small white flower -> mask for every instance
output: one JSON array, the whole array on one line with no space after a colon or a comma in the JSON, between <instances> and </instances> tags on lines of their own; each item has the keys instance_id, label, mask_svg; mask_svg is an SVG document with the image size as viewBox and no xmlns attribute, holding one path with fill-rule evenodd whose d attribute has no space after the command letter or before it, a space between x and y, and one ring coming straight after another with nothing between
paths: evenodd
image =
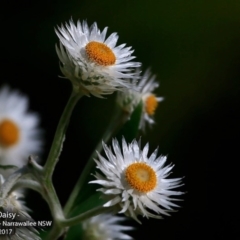
<instances>
[{"instance_id":1,"label":"small white flower","mask_svg":"<svg viewBox=\"0 0 240 240\"><path fill-rule=\"evenodd\" d=\"M154 89L158 87L159 85L155 80L155 75L152 75L150 69L149 69L145 71L145 72L134 89L128 89L117 93L117 102L123 110L131 114L137 106L141 100L143 104L142 113L142 115L140 120L139 129L145 130L146 123L150 124L150 125L154 123L154 114L159 102L163 101L163 97L158 97L153 93ZM139 69L136 72L140 73Z\"/></svg>"},{"instance_id":2,"label":"small white flower","mask_svg":"<svg viewBox=\"0 0 240 240\"><path fill-rule=\"evenodd\" d=\"M12 234L8 236L9 235L2 236L1 234L1 240L17 240L21 239L28 240L41 240L41 239L38 235L38 231L33 227L27 226L29 227L19 227L11 226L8 228L5 224L4 229L3 226L2 221L12 223L17 222L15 223L31 221L32 222L34 221L27 212L29 209L25 206L23 201L21 201L22 195L18 192L11 192L7 194L3 194L2 190L3 182L4 184L4 179L0 173L0 210L1 214L0 225L0 230L1 230L5 229L5 233L7 229L9 234L11 229L12 233ZM16 214L14 218L11 218L7 217L7 214L11 214Z\"/></svg>"},{"instance_id":3,"label":"small white flower","mask_svg":"<svg viewBox=\"0 0 240 240\"><path fill-rule=\"evenodd\" d=\"M91 94L97 97L103 97L100 95L110 94L117 90L121 90L125 88L133 88L132 83L127 80L131 78L135 79L140 77L132 70L140 66L141 63L129 61L136 57L130 55L134 52L130 47L125 47L126 44L116 45L118 38L117 33L112 33L106 40L107 27L101 32L98 28L96 23L89 27L85 21L82 22L78 21L76 27L72 20L64 26L58 27L58 31L56 33L60 40L60 48L56 47L56 50L59 58L62 63L61 68L62 73L69 79L71 80L75 87L78 87L84 94L88 96Z\"/></svg>"},{"instance_id":4,"label":"small white flower","mask_svg":"<svg viewBox=\"0 0 240 240\"><path fill-rule=\"evenodd\" d=\"M109 200L104 206L105 207L115 206L121 211L118 213L124 213L138 221L137 215L142 215L147 217L160 218L162 217L150 212L154 212L158 214L169 215L168 212L173 211L172 207L179 207L170 201L178 199L171 198L172 195L180 195L184 193L182 192L172 190L180 186L181 178L167 179L171 172L173 165L164 166L167 158L164 156L157 157L157 149L152 153L150 157L147 156L149 147L148 143L141 151L139 142L138 144L135 139L131 144L128 145L123 137L122 144L122 150L117 140L112 140L113 151L103 143L103 148L108 159L106 159L98 153L99 160L95 160L97 167L105 176L95 173L96 180L89 182L99 184L103 186L103 188L97 189L105 194L104 196Z\"/></svg>"},{"instance_id":5,"label":"small white flower","mask_svg":"<svg viewBox=\"0 0 240 240\"><path fill-rule=\"evenodd\" d=\"M4 86L0 91L0 165L15 165L19 167L23 166L27 160L27 158L30 154L34 154L38 153L41 147L40 135L40 131L37 127L39 120L37 115L27 112L28 106L28 99L17 91L11 91L8 87ZM10 171L3 171L0 168L0 173L6 176L6 172Z\"/></svg>"},{"instance_id":6,"label":"small white flower","mask_svg":"<svg viewBox=\"0 0 240 240\"><path fill-rule=\"evenodd\" d=\"M113 240L128 239L132 239L130 236L122 232L125 231L132 230L133 228L134 227L120 225L120 222L124 221L126 219L123 217L115 216L111 214L101 214L87 220L83 222L83 228L84 232L83 236L83 240Z\"/></svg>"}]
</instances>

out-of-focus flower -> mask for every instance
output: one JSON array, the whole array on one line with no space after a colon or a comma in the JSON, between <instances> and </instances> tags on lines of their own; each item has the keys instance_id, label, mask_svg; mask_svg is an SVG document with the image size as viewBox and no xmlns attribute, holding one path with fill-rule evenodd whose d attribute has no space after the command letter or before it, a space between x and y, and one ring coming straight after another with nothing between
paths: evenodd
<instances>
[{"instance_id":1,"label":"out-of-focus flower","mask_svg":"<svg viewBox=\"0 0 240 240\"><path fill-rule=\"evenodd\" d=\"M25 206L23 201L19 199L22 198L21 194L18 192L11 192L7 194L3 194L2 190L3 182L4 184L4 179L0 173L0 210L1 214L0 225L0 230L5 230L5 233L7 233L10 235L1 235L1 240L17 240L21 239L28 240L40 240L42 239L38 236L38 232L34 227L30 226L19 227L14 224L18 225L22 222L29 223L27 222L32 222L34 221L27 212L29 209ZM15 214L14 216L12 215ZM8 225L9 222L9 227Z\"/></svg>"},{"instance_id":2,"label":"out-of-focus flower","mask_svg":"<svg viewBox=\"0 0 240 240\"><path fill-rule=\"evenodd\" d=\"M158 97L153 93L154 89L158 87L160 85L154 80L156 79L155 75L152 75L150 69L147 69L143 75L140 79L138 83L135 87L135 89L127 89L118 93L117 96L117 102L123 110L131 114L139 103L141 100L143 104L142 113L142 115L140 120L139 129L145 130L146 123L150 124L151 126L154 122L154 114L159 102L163 101L163 97ZM138 68L137 72L140 72Z\"/></svg>"},{"instance_id":3,"label":"out-of-focus flower","mask_svg":"<svg viewBox=\"0 0 240 240\"><path fill-rule=\"evenodd\" d=\"M124 111L130 115L132 114L132 113L140 102L142 100L141 95L140 89L138 85L134 79L130 79L128 80L134 82L135 85L134 88L130 89L125 89L122 91L118 91L116 101L123 111ZM137 68L136 73L140 75L140 69L138 69Z\"/></svg>"},{"instance_id":4,"label":"out-of-focus flower","mask_svg":"<svg viewBox=\"0 0 240 240\"><path fill-rule=\"evenodd\" d=\"M83 226L84 233L83 236L83 240L113 240L128 239L132 239L130 236L122 232L125 231L132 230L133 228L134 227L120 225L120 222L124 221L126 219L123 217L115 216L111 214L100 214L85 221L82 226Z\"/></svg>"},{"instance_id":5,"label":"out-of-focus flower","mask_svg":"<svg viewBox=\"0 0 240 240\"><path fill-rule=\"evenodd\" d=\"M178 200L170 197L173 195L180 195L184 193L182 192L172 190L180 186L181 178L167 179L171 172L173 165L164 166L167 158L164 156L157 157L157 149L152 153L150 157L147 156L149 147L148 143L141 151L139 142L138 144L135 139L131 144L127 144L123 137L122 144L122 150L117 140L113 140L112 145L113 151L103 143L103 147L108 160L99 154L98 155L98 160L95 160L97 167L104 175L97 173L95 176L97 180L92 181L89 183L96 183L101 185L104 187L99 189L109 201L104 206L106 207L115 206L121 211L118 213L124 213L138 221L137 215L142 215L147 217L160 218L162 216L151 213L154 212L162 215L168 215L169 212L173 211L172 207L179 207L171 200Z\"/></svg>"},{"instance_id":6,"label":"out-of-focus flower","mask_svg":"<svg viewBox=\"0 0 240 240\"><path fill-rule=\"evenodd\" d=\"M75 87L85 95L89 96L91 94L97 97L101 97L106 94L111 94L116 90L120 90L133 87L133 82L130 82L129 79L136 79L140 77L133 70L140 66L140 63L130 61L135 57L130 55L134 52L130 47L125 47L126 44L116 45L118 38L117 33L112 33L106 40L107 27L101 32L98 28L96 23L89 27L85 21L82 22L78 21L76 26L71 20L67 25L59 27L56 33L60 40L60 47L55 47L59 58L62 63L61 68L62 73L69 79L70 79Z\"/></svg>"},{"instance_id":7,"label":"out-of-focus flower","mask_svg":"<svg viewBox=\"0 0 240 240\"><path fill-rule=\"evenodd\" d=\"M146 123L150 124L150 125L154 123L154 114L159 102L163 101L164 97L157 97L153 92L159 85L159 83L155 81L156 77L156 76L151 73L150 69L146 70L139 82L138 85L140 89L142 101L143 101L143 111L141 121L139 127L140 129L145 130L145 127Z\"/></svg>"},{"instance_id":8,"label":"out-of-focus flower","mask_svg":"<svg viewBox=\"0 0 240 240\"><path fill-rule=\"evenodd\" d=\"M37 127L39 120L38 116L35 114L27 112L28 108L28 99L17 91L11 91L8 87L4 86L0 91L0 165L15 165L19 167L23 166L27 160L27 157L31 154L36 154L40 151L41 145L40 135L40 131ZM9 170L3 172L0 168L0 173L5 176Z\"/></svg>"}]
</instances>

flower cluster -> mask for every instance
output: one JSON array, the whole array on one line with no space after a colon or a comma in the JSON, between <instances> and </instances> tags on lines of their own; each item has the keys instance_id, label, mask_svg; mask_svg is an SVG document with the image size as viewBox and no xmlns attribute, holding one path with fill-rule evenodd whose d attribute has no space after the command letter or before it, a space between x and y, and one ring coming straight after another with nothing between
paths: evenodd
<instances>
[{"instance_id":1,"label":"flower cluster","mask_svg":"<svg viewBox=\"0 0 240 240\"><path fill-rule=\"evenodd\" d=\"M0 90L0 212L4 214L10 212L16 217L11 222L33 221L27 211L28 210L20 199L22 194L16 189L25 187L32 189L40 193L49 205L54 222L53 228L48 239L57 239L75 225L83 225L79 229L82 234L81 239L94 240L133 239L124 232L133 229L129 226L123 226L119 224L126 218L113 215L116 213L123 214L139 222L139 216L161 219L163 215L167 215L179 207L175 202L181 200L175 197L184 193L175 189L182 185L181 178L168 178L174 165L166 165L167 156L158 156L158 148L149 157L149 147L148 143L141 149L141 143L134 140L128 144L123 136L121 145L114 137L112 141L112 148L105 143L115 134L114 130L119 129L127 120L131 120L134 110L139 113L138 118L133 127L135 132L130 134L133 140L139 129L145 132L147 124L151 126L155 122L154 115L159 103L164 99L153 92L160 85L156 80L156 76L151 73L150 69L141 74L140 63L131 61L136 57L132 56L133 50L125 44L117 45L118 35L114 32L107 37L107 26L101 32L96 23L89 26L86 21L76 23L71 20L55 30L61 43L55 48L60 61L60 68L64 76L70 80L73 86L73 91L60 119L48 157L44 166L40 166L31 156L27 162L27 156L38 153L41 149L41 132L38 128L38 115L28 112L28 99L16 91L12 91L6 86ZM68 201L63 210L52 182L52 176L62 150L66 131L73 109L79 99L84 95L88 96L92 95L99 98L117 91L117 102L120 107L120 120L114 121L104 135L105 138L97 148L100 151L92 154L96 157L91 157ZM17 227L13 236L0 239L13 239L40 240L38 231L34 228L30 227ZM101 198L105 203L100 202L98 193L88 190L94 195L86 197L82 206L75 208L77 204L81 203L81 195L87 183L102 185L97 191L101 193ZM95 160L97 171L94 175L95 179L89 182L90 169ZM86 212L81 212L85 205L95 205ZM80 211L79 215L69 218L76 211ZM106 157L100 154L103 148ZM14 166L20 168L13 173ZM0 231L2 226L0 222Z\"/></svg>"},{"instance_id":2,"label":"flower cluster","mask_svg":"<svg viewBox=\"0 0 240 240\"><path fill-rule=\"evenodd\" d=\"M56 32L60 40L60 47L57 47L57 53L62 64L60 69L66 78L70 79L73 84L74 89L81 92L81 94L89 96L91 94L97 97L101 97L106 94L110 94L117 90L117 102L124 112L128 114L129 118L138 105L142 102L142 112L139 127L144 132L147 124L152 125L154 122L154 115L158 105L163 99L155 94L154 91L159 85L149 68L142 76L140 67L138 62L130 62L133 58L131 48L125 48L125 44L118 46L116 44L118 37L116 33L111 34L106 40L107 27L101 32L98 28L95 22L90 28L84 20L82 23L78 21L76 26L71 20L70 23L58 28ZM122 148L115 138L112 143L113 150L103 142L102 146L105 152L107 159L98 153L98 159L94 159L98 168L103 174L96 172L95 177L97 179L89 182L103 185L98 191L102 192L104 197L107 201L103 207L114 207L119 212L131 217L138 221L138 215L156 218L162 218L162 215L167 215L178 205L172 202L178 200L170 196L183 194L183 192L173 190L181 186L181 178L167 179L174 165L164 166L166 161L166 156L161 156L157 157L157 149L148 158L148 143L142 150L139 142L138 144L135 140L128 145L123 137ZM108 222L107 217L104 224L100 219L104 219L103 215L88 220L83 226L86 234L90 234L91 239L112 239L111 234L105 235Z\"/></svg>"},{"instance_id":3,"label":"flower cluster","mask_svg":"<svg viewBox=\"0 0 240 240\"><path fill-rule=\"evenodd\" d=\"M96 23L89 27L85 21L82 22L78 21L76 26L71 20L67 25L59 27L56 33L60 40L60 47L56 47L57 53L62 64L60 67L62 72L73 84L83 94L87 95L91 94L97 97L100 97L105 94L110 94L119 89L118 94L117 101L124 111L132 113L139 101L143 101L143 107L142 116L139 128L145 130L146 121L150 125L154 123L154 114L159 102L164 98L158 97L152 92L160 85L155 81L155 76L151 74L149 69L141 76L139 67L141 63L129 61L136 57L131 56L132 52L130 47L126 48L124 44L115 46L119 36L115 33L111 34L106 40L107 27L101 32L98 28ZM137 79L140 79L137 84Z\"/></svg>"}]
</instances>

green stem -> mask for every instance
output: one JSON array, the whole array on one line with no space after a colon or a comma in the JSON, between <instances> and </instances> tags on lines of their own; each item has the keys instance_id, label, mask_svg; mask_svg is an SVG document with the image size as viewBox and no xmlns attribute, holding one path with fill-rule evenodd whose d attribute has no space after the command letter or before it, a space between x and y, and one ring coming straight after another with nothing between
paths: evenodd
<instances>
[{"instance_id":1,"label":"green stem","mask_svg":"<svg viewBox=\"0 0 240 240\"><path fill-rule=\"evenodd\" d=\"M49 234L47 235L46 240L56 240L62 235L64 231L58 224L54 223L54 224Z\"/></svg>"},{"instance_id":2,"label":"green stem","mask_svg":"<svg viewBox=\"0 0 240 240\"><path fill-rule=\"evenodd\" d=\"M49 207L53 218L56 221L62 220L64 217L63 210L57 195L55 189L51 180L45 179L43 173L44 175L43 168L39 165L37 164L33 157L29 157L28 165L29 173L31 173L34 177L36 181L40 184L41 188L41 194L48 204Z\"/></svg>"},{"instance_id":3,"label":"green stem","mask_svg":"<svg viewBox=\"0 0 240 240\"><path fill-rule=\"evenodd\" d=\"M14 191L20 188L28 188L36 191L40 193L41 195L42 193L42 188L41 186L37 181L24 179L25 180L18 180L18 181L11 190L12 191Z\"/></svg>"},{"instance_id":4,"label":"green stem","mask_svg":"<svg viewBox=\"0 0 240 240\"><path fill-rule=\"evenodd\" d=\"M57 221L64 219L64 215L63 212L62 207L59 200L54 187L51 181L45 185L43 185L44 190L43 188L44 193L43 196L44 198L47 202L52 215L54 220Z\"/></svg>"},{"instance_id":5,"label":"green stem","mask_svg":"<svg viewBox=\"0 0 240 240\"><path fill-rule=\"evenodd\" d=\"M44 176L47 181L51 181L54 169L57 163L59 156L61 152L65 134L69 121L72 112L78 100L83 96L78 93L74 91L73 91L65 108L62 115L58 125L57 128L53 141L48 157L44 167Z\"/></svg>"},{"instance_id":6,"label":"green stem","mask_svg":"<svg viewBox=\"0 0 240 240\"><path fill-rule=\"evenodd\" d=\"M76 225L82 222L83 221L100 214L102 213L106 213L106 212L110 211L110 209L102 206L98 206L75 217L68 219L66 219L61 222L61 226L66 227L68 227Z\"/></svg>"},{"instance_id":7,"label":"green stem","mask_svg":"<svg viewBox=\"0 0 240 240\"><path fill-rule=\"evenodd\" d=\"M104 206L99 206L83 213L75 217L68 219L63 219L63 220L58 222L58 224L55 223L53 227L46 240L55 240L59 238L59 237L63 235L67 228L68 227L76 225L82 222L83 221L100 214L103 213L109 212L110 210L110 208L102 207Z\"/></svg>"},{"instance_id":8,"label":"green stem","mask_svg":"<svg viewBox=\"0 0 240 240\"><path fill-rule=\"evenodd\" d=\"M74 188L64 208L65 217L66 216L68 216L73 206L75 201L85 182L90 173L90 172L94 165L94 159L97 155L97 151L100 153L102 149L102 142L103 140L106 144L110 138L118 131L121 126L125 123L129 116L129 114L123 111L118 107L116 112L113 116L113 117L104 134L102 138L99 142L93 153L92 153L85 166L83 171Z\"/></svg>"}]
</instances>

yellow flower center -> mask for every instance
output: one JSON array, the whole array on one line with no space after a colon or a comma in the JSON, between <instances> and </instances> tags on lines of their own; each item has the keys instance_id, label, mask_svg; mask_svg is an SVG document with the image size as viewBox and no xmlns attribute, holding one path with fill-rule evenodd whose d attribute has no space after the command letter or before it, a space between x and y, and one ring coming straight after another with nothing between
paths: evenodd
<instances>
[{"instance_id":1,"label":"yellow flower center","mask_svg":"<svg viewBox=\"0 0 240 240\"><path fill-rule=\"evenodd\" d=\"M1 145L5 147L10 147L17 143L19 139L19 129L15 123L10 120L6 119L0 122L0 145Z\"/></svg>"},{"instance_id":2,"label":"yellow flower center","mask_svg":"<svg viewBox=\"0 0 240 240\"><path fill-rule=\"evenodd\" d=\"M126 179L130 186L136 190L143 193L146 193L152 190L156 187L157 183L157 177L155 171L148 165L144 163L134 163L127 167L125 174Z\"/></svg>"},{"instance_id":3,"label":"yellow flower center","mask_svg":"<svg viewBox=\"0 0 240 240\"><path fill-rule=\"evenodd\" d=\"M87 55L89 58L89 59L98 64L104 66L109 66L115 64L116 60L115 54L113 52L109 47L102 43L93 41L87 44L85 48L86 50Z\"/></svg>"},{"instance_id":4,"label":"yellow flower center","mask_svg":"<svg viewBox=\"0 0 240 240\"><path fill-rule=\"evenodd\" d=\"M158 105L158 102L156 97L154 96L156 95L151 94L153 95L150 95L146 98L145 103L145 111L146 111L148 115L154 115L156 109Z\"/></svg>"}]
</instances>

